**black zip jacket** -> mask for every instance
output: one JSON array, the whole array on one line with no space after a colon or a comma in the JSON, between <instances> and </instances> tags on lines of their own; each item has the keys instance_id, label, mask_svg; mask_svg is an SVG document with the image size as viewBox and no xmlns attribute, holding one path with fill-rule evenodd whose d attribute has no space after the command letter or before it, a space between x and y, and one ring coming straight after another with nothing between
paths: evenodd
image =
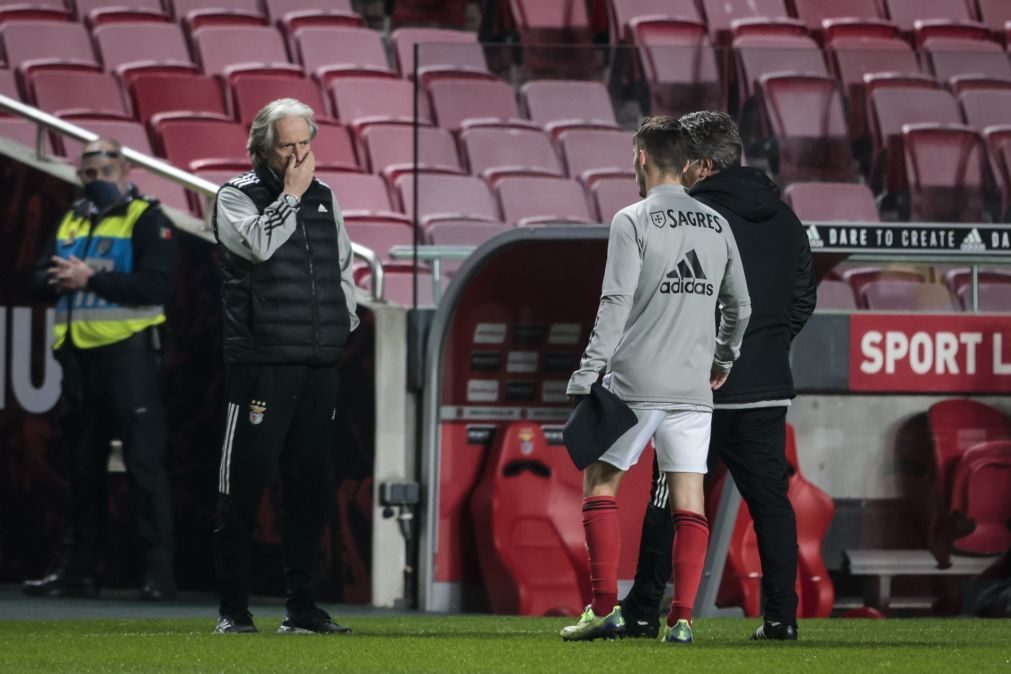
<instances>
[{"instance_id":1,"label":"black zip jacket","mask_svg":"<svg viewBox=\"0 0 1011 674\"><path fill-rule=\"evenodd\" d=\"M723 215L733 231L743 264L751 299L752 313L744 338L740 356L724 386L714 394L714 404L739 404L788 399L796 396L789 360L790 345L812 314L816 303L816 287L812 269L811 250L805 230L796 215L780 198L779 188L761 171L750 167L734 167L718 173L696 184L690 191L690 195Z\"/></svg>"}]
</instances>

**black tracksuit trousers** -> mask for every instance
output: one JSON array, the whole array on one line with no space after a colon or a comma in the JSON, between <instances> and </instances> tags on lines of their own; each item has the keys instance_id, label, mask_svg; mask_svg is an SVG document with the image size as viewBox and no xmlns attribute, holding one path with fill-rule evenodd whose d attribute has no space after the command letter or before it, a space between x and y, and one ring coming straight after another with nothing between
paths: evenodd
<instances>
[{"instance_id":1,"label":"black tracksuit trousers","mask_svg":"<svg viewBox=\"0 0 1011 674\"><path fill-rule=\"evenodd\" d=\"M714 410L709 459L710 471L720 459L725 463L751 513L754 522L762 568L762 581L766 620L796 625L797 597L795 587L798 562L796 517L787 495L789 471L785 456L786 407ZM671 572L671 549L673 537L666 490L656 477L659 473L655 460L653 487L643 524L638 564L634 584L625 600L635 612L646 614L657 609Z\"/></svg>"},{"instance_id":2,"label":"black tracksuit trousers","mask_svg":"<svg viewBox=\"0 0 1011 674\"><path fill-rule=\"evenodd\" d=\"M90 578L95 574L107 518L107 468L110 441L116 437L123 443L123 457L132 489L133 508L139 537L145 547L146 580L158 582L163 588L173 587L173 544L171 494L166 465L165 414L161 390L161 357L153 348L148 330L117 343L83 350L66 343L55 354L62 367L63 429L69 455L72 513L67 538L63 574L70 579Z\"/></svg>"},{"instance_id":3,"label":"black tracksuit trousers","mask_svg":"<svg viewBox=\"0 0 1011 674\"><path fill-rule=\"evenodd\" d=\"M315 607L322 534L326 520L327 463L333 446L338 376L337 367L313 367L302 365L232 365L226 368L226 406L218 491L217 521L214 536L215 569L221 595L220 612L225 615L240 615L248 609L248 578L250 562L250 545L261 500L276 465L280 471L283 493L280 521L288 613L295 614Z\"/></svg>"}]
</instances>

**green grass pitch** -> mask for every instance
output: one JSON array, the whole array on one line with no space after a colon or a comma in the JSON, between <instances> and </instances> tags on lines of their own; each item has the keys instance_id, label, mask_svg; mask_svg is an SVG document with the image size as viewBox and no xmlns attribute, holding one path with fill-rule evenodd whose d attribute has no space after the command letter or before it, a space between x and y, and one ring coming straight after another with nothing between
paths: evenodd
<instances>
[{"instance_id":1,"label":"green grass pitch","mask_svg":"<svg viewBox=\"0 0 1011 674\"><path fill-rule=\"evenodd\" d=\"M159 672L283 672L338 671L361 672L565 672L650 674L654 672L819 672L824 671L1011 672L1011 621L958 619L828 620L801 621L799 643L753 643L745 640L757 621L738 619L699 619L695 626L695 645L675 647L644 639L627 639L613 642L563 643L557 635L567 619L478 616L358 617L347 622L355 629L352 636L278 635L273 633L280 621L278 616L260 615L256 617L261 633L250 635L212 635L213 620L184 619L166 620L0 620L0 672Z\"/></svg>"}]
</instances>

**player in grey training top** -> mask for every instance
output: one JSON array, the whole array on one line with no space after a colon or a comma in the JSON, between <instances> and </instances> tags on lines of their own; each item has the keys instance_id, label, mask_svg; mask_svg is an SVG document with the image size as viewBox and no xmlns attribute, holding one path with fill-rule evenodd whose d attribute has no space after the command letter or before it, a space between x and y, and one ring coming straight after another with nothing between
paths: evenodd
<instances>
[{"instance_id":1,"label":"player in grey training top","mask_svg":"<svg viewBox=\"0 0 1011 674\"><path fill-rule=\"evenodd\" d=\"M612 221L600 301L596 321L578 370L572 375L566 392L571 396L586 395L602 371L609 389L629 404L640 421L584 472L583 520L589 554L593 601L578 624L562 629L563 640L587 640L622 632L625 626L616 600L619 541L615 495L624 472L634 465L652 437L661 469L667 474L675 533L674 575L675 595L664 636L670 642L691 642L691 610L700 579L708 537L703 495L712 411L712 390L723 385L738 354L750 312L750 300L735 241L726 221L716 212L691 198L681 184L681 175L688 166L687 137L681 125L671 117L645 118L634 138L634 167L642 201L621 210ZM713 322L718 301L722 311L718 333Z\"/></svg>"}]
</instances>

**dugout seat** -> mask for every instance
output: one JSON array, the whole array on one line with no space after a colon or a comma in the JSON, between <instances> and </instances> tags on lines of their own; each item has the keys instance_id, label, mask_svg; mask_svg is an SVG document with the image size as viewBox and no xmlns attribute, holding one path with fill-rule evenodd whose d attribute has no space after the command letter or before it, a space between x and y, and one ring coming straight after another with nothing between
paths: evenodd
<instances>
[{"instance_id":1,"label":"dugout seat","mask_svg":"<svg viewBox=\"0 0 1011 674\"><path fill-rule=\"evenodd\" d=\"M969 448L980 443L1011 439L1011 424L999 410L980 402L968 399L948 399L933 404L928 411L928 421L932 439L934 463L938 477L940 489L946 503L951 503L955 473L959 462Z\"/></svg>"},{"instance_id":2,"label":"dugout seat","mask_svg":"<svg viewBox=\"0 0 1011 674\"><path fill-rule=\"evenodd\" d=\"M481 478L471 499L470 508L474 524L478 560L493 613L531 615L579 615L587 599L589 571L581 517L582 490L558 474L560 469L552 453L565 455L564 448L549 446L539 424L514 421L497 432Z\"/></svg>"},{"instance_id":3,"label":"dugout seat","mask_svg":"<svg viewBox=\"0 0 1011 674\"><path fill-rule=\"evenodd\" d=\"M991 555L999 554L1011 548L1011 490L1007 489L1011 482L1011 440L978 443L972 446L961 457L953 477L951 509L961 513L975 524L972 532L954 541L954 550L968 554Z\"/></svg>"}]
</instances>

